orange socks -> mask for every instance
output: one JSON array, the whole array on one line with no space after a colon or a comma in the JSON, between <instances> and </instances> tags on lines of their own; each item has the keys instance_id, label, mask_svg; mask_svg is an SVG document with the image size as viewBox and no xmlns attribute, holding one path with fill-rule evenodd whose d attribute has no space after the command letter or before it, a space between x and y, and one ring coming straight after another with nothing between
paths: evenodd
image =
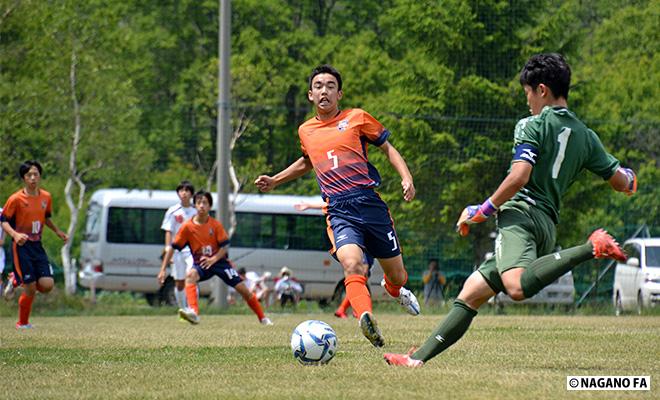
<instances>
[{"instance_id":1,"label":"orange socks","mask_svg":"<svg viewBox=\"0 0 660 400\"><path fill-rule=\"evenodd\" d=\"M18 303L19 307L19 321L18 321L20 325L27 325L28 323L33 301L35 296L30 297L23 293L20 295Z\"/></svg>"},{"instance_id":2,"label":"orange socks","mask_svg":"<svg viewBox=\"0 0 660 400\"><path fill-rule=\"evenodd\" d=\"M385 283L384 287L387 292L394 298L398 298L400 294L400 289L403 285L395 285L389 281L388 277L385 275L384 277ZM405 276L405 278L403 284L407 283L408 276L407 271L404 270Z\"/></svg>"},{"instance_id":3,"label":"orange socks","mask_svg":"<svg viewBox=\"0 0 660 400\"><path fill-rule=\"evenodd\" d=\"M350 308L350 302L347 295L346 295L337 309L336 312L341 313L346 313L346 312L349 306Z\"/></svg>"},{"instance_id":4,"label":"orange socks","mask_svg":"<svg viewBox=\"0 0 660 400\"><path fill-rule=\"evenodd\" d=\"M372 301L366 285L367 283L367 277L355 274L347 276L344 281L346 289L346 297L355 311L359 317L366 311L372 312Z\"/></svg>"},{"instance_id":5,"label":"orange socks","mask_svg":"<svg viewBox=\"0 0 660 400\"><path fill-rule=\"evenodd\" d=\"M246 301L249 306L257 316L260 322L265 316L265 315L259 301L258 300L256 296L257 295L252 294L252 296Z\"/></svg>"},{"instance_id":6,"label":"orange socks","mask_svg":"<svg viewBox=\"0 0 660 400\"><path fill-rule=\"evenodd\" d=\"M185 288L188 307L194 310L197 315L199 315L198 297L197 284L185 284Z\"/></svg>"}]
</instances>

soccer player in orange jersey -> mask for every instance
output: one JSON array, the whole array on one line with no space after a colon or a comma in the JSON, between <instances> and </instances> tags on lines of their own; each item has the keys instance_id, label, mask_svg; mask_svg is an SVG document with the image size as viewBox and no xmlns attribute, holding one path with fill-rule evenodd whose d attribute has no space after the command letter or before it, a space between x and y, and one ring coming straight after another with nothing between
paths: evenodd
<instances>
[{"instance_id":1,"label":"soccer player in orange jersey","mask_svg":"<svg viewBox=\"0 0 660 400\"><path fill-rule=\"evenodd\" d=\"M47 293L51 291L54 285L53 272L45 251L41 243L41 239L44 225L54 231L65 243L68 239L67 234L59 229L51 220L52 206L51 195L39 187L42 171L41 165L36 161L26 161L19 166L19 175L24 183L24 188L11 195L7 201L0 216L2 227L12 239L13 271L14 278L5 292L5 297L9 297L14 287L22 286L24 290L19 299L19 319L16 325L16 329L28 329L32 327L29 321L32 305L36 292Z\"/></svg>"},{"instance_id":2,"label":"soccer player in orange jersey","mask_svg":"<svg viewBox=\"0 0 660 400\"><path fill-rule=\"evenodd\" d=\"M326 211L329 237L333 247L332 252L344 268L346 291L351 305L360 317L359 324L364 335L376 347L384 346L384 340L372 314L372 302L367 286L367 267L363 261L365 251L377 258L384 271L385 278L382 284L390 295L398 300L408 313L415 315L419 314L419 305L413 293L403 287L407 280L407 273L403 263L399 243L388 208L374 189L380 185L380 176L375 167L369 163L367 155L368 145L374 145L382 151L401 177L403 196L406 201L411 201L416 194L412 176L404 160L399 153L388 141L390 134L374 117L360 109L339 110L339 102L343 96L341 75L337 70L327 64L314 69L308 80L308 100L315 105L316 115L301 125L298 132L303 155L288 167L274 176L261 175L254 182L261 191L266 192L281 184L299 177L314 169L323 198L328 205Z\"/></svg>"},{"instance_id":3,"label":"soccer player in orange jersey","mask_svg":"<svg viewBox=\"0 0 660 400\"><path fill-rule=\"evenodd\" d=\"M188 308L179 310L179 316L193 324L198 324L200 320L199 315L197 282L209 280L214 274L237 291L257 316L262 325L272 325L271 320L265 316L259 301L253 293L248 289L228 258L229 238L222 224L208 214L212 205L212 197L210 193L205 191L199 191L192 197L198 214L182 224L172 243L171 247L167 249L163 259L159 276L164 280L165 271L171 260L173 253L173 249L180 250L188 246L193 254L193 267L186 272L185 286Z\"/></svg>"}]
</instances>

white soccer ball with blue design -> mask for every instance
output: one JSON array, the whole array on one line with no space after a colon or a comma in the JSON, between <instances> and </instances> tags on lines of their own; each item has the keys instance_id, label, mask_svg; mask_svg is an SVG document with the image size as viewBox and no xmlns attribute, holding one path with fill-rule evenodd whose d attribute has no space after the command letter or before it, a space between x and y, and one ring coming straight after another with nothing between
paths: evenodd
<instances>
[{"instance_id":1,"label":"white soccer ball with blue design","mask_svg":"<svg viewBox=\"0 0 660 400\"><path fill-rule=\"evenodd\" d=\"M330 325L324 322L316 320L309 320L301 323L295 328L291 338L291 347L293 352L293 356L303 365L313 365L326 364L335 356L338 345L337 335Z\"/></svg>"}]
</instances>

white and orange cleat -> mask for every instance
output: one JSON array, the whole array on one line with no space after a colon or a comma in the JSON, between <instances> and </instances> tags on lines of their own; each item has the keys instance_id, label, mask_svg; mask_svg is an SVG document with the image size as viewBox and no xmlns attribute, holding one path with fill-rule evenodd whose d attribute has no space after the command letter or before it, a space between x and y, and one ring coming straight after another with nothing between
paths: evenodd
<instances>
[{"instance_id":1,"label":"white and orange cleat","mask_svg":"<svg viewBox=\"0 0 660 400\"><path fill-rule=\"evenodd\" d=\"M592 243L594 258L598 259L609 258L622 262L626 262L627 258L620 247L616 240L603 229L598 229L590 235L588 240Z\"/></svg>"},{"instance_id":2,"label":"white and orange cleat","mask_svg":"<svg viewBox=\"0 0 660 400\"><path fill-rule=\"evenodd\" d=\"M384 356L385 361L390 365L398 366L402 366L411 368L415 368L423 366L424 362L420 360L412 359L410 355L417 349L413 348L406 354L385 353Z\"/></svg>"},{"instance_id":3,"label":"white and orange cleat","mask_svg":"<svg viewBox=\"0 0 660 400\"><path fill-rule=\"evenodd\" d=\"M196 314L194 310L190 308L186 308L184 309L179 309L178 312L179 317L194 325L199 324L200 320L200 317Z\"/></svg>"},{"instance_id":4,"label":"white and orange cleat","mask_svg":"<svg viewBox=\"0 0 660 400\"><path fill-rule=\"evenodd\" d=\"M407 313L411 315L416 316L420 314L420 306L418 301L415 295L409 290L404 287L400 288L399 296L395 298L386 291L389 295L397 300L401 306L405 309ZM381 286L385 289L386 282L384 278L381 282Z\"/></svg>"},{"instance_id":5,"label":"white and orange cleat","mask_svg":"<svg viewBox=\"0 0 660 400\"><path fill-rule=\"evenodd\" d=\"M15 294L15 283L16 285L15 279L14 272L10 272L8 275L6 285L2 293L3 297L6 301L8 301L12 300Z\"/></svg>"}]
</instances>

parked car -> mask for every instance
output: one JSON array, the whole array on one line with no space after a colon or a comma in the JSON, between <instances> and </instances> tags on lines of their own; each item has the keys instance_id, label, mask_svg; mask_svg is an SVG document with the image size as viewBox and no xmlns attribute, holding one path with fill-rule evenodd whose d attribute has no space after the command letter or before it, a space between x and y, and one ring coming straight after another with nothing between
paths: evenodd
<instances>
[{"instance_id":1,"label":"parked car","mask_svg":"<svg viewBox=\"0 0 660 400\"><path fill-rule=\"evenodd\" d=\"M625 311L634 311L640 315L645 307L653 307L660 302L660 238L635 238L624 242L623 249L629 259L624 263L617 263L615 271L612 298L616 316Z\"/></svg>"}]
</instances>

